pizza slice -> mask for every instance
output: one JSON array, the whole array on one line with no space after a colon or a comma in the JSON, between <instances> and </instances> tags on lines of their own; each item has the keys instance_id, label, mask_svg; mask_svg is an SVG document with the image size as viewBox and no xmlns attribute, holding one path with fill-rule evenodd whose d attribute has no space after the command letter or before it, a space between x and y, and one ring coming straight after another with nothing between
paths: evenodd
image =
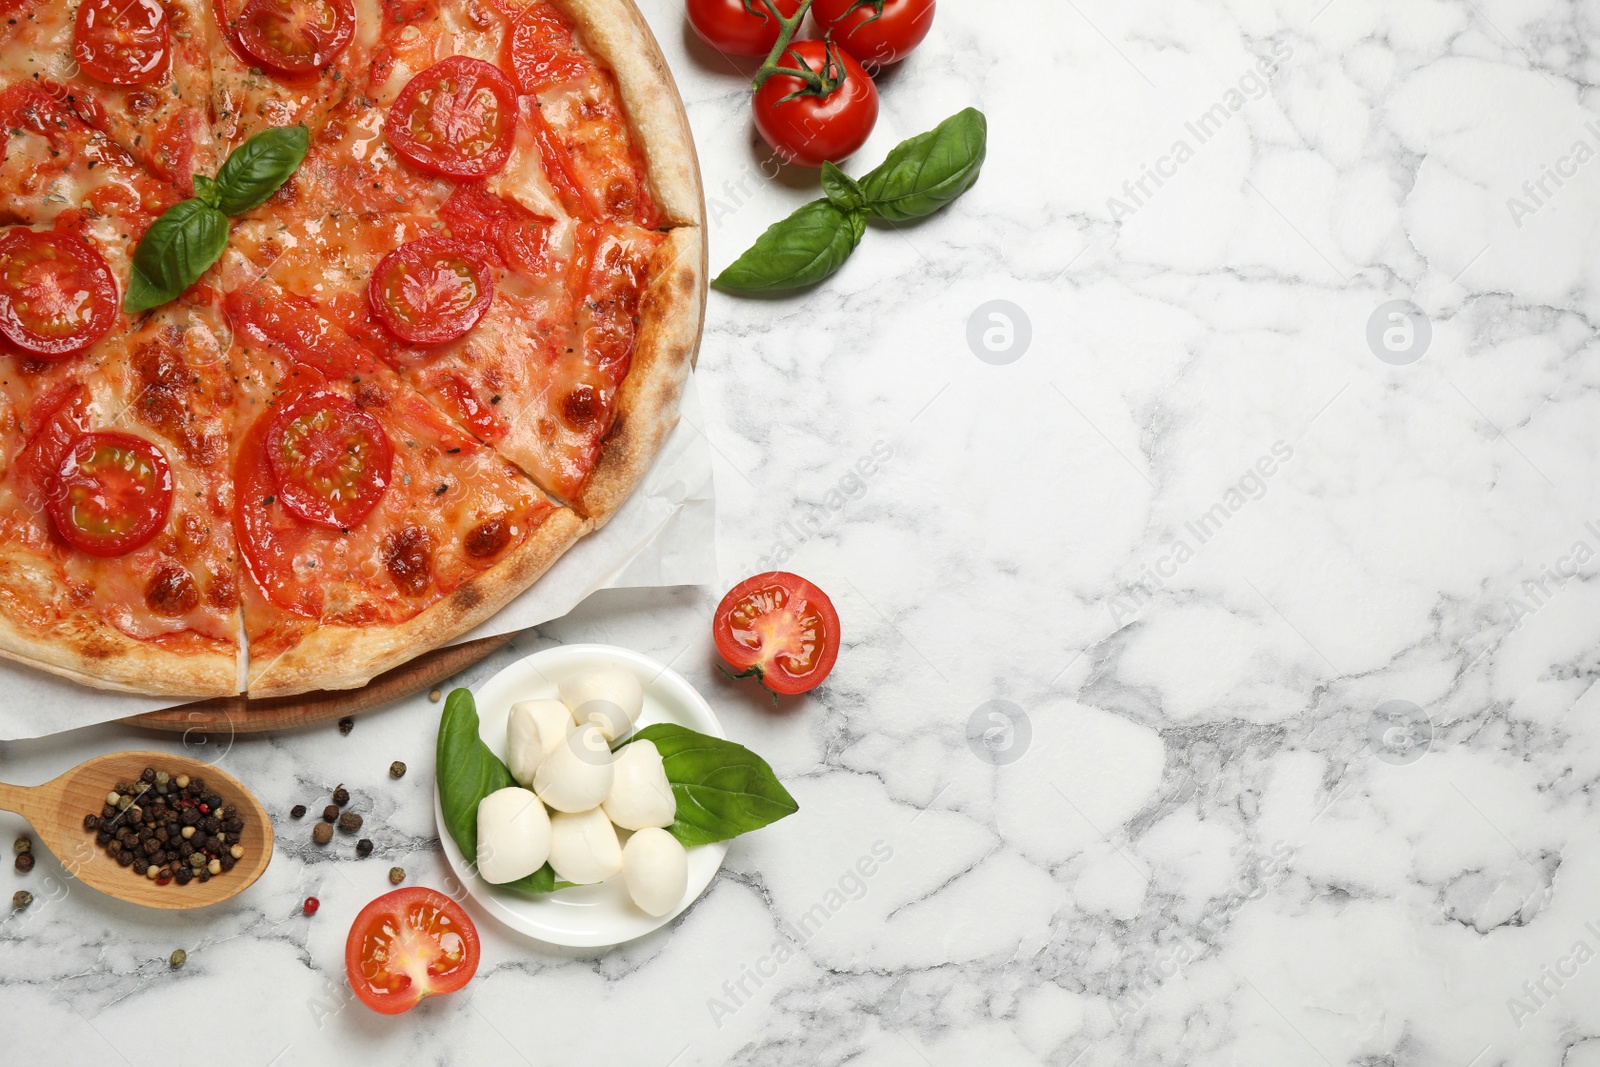
<instances>
[{"instance_id":1,"label":"pizza slice","mask_svg":"<svg viewBox=\"0 0 1600 1067\"><path fill-rule=\"evenodd\" d=\"M229 252L233 280L224 306L234 335L228 359L238 390L233 448L234 523L246 569L242 598L250 652L248 688L253 697L303 691L307 688L351 688L489 617L542 573L584 530L583 520L539 491L522 473L454 425L310 302L254 276L254 268Z\"/></svg>"},{"instance_id":2,"label":"pizza slice","mask_svg":"<svg viewBox=\"0 0 1600 1067\"><path fill-rule=\"evenodd\" d=\"M98 687L196 697L238 693L240 632L236 580L238 563L229 518L228 432L232 395L209 302L188 298L133 322L116 313L117 288L108 266L91 242L60 230L15 227L0 232L0 576L0 654Z\"/></svg>"},{"instance_id":3,"label":"pizza slice","mask_svg":"<svg viewBox=\"0 0 1600 1067\"><path fill-rule=\"evenodd\" d=\"M111 140L155 176L190 196L194 172L214 173L217 162L207 115L211 92L206 21L210 16L203 0L17 0L5 14L5 44L0 50L0 89L28 84Z\"/></svg>"}]
</instances>

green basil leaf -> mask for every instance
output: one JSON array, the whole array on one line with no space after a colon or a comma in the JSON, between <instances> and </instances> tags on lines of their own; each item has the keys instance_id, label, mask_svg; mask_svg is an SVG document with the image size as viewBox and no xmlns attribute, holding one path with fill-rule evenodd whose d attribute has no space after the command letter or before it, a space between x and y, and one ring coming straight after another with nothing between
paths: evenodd
<instances>
[{"instance_id":1,"label":"green basil leaf","mask_svg":"<svg viewBox=\"0 0 1600 1067\"><path fill-rule=\"evenodd\" d=\"M659 751L676 800L676 821L666 829L686 847L729 839L760 828L794 813L799 807L766 762L743 746L668 723L651 725L635 734L629 741L650 740Z\"/></svg>"},{"instance_id":2,"label":"green basil leaf","mask_svg":"<svg viewBox=\"0 0 1600 1067\"><path fill-rule=\"evenodd\" d=\"M866 205L866 197L859 184L830 161L824 161L821 170L821 185L828 199L845 212L860 212Z\"/></svg>"},{"instance_id":3,"label":"green basil leaf","mask_svg":"<svg viewBox=\"0 0 1600 1067\"><path fill-rule=\"evenodd\" d=\"M139 313L174 299L201 276L220 256L227 243L229 226L226 216L216 208L199 199L188 199L169 208L153 223L141 238L133 256L128 288L124 300L124 310L130 314Z\"/></svg>"},{"instance_id":4,"label":"green basil leaf","mask_svg":"<svg viewBox=\"0 0 1600 1067\"><path fill-rule=\"evenodd\" d=\"M869 212L888 221L907 221L933 214L963 194L976 182L986 157L987 125L984 113L969 107L946 120L933 130L904 141L891 152L884 163L859 180Z\"/></svg>"},{"instance_id":5,"label":"green basil leaf","mask_svg":"<svg viewBox=\"0 0 1600 1067\"><path fill-rule=\"evenodd\" d=\"M220 189L215 180L200 174L194 174L192 180L196 199L200 200L213 207L217 207L220 199Z\"/></svg>"},{"instance_id":6,"label":"green basil leaf","mask_svg":"<svg viewBox=\"0 0 1600 1067\"><path fill-rule=\"evenodd\" d=\"M830 200L822 199L806 205L787 218L768 228L749 249L719 275L713 283L717 288L733 293L759 293L797 289L818 283L837 271L854 251L864 231L865 221L861 214L843 210Z\"/></svg>"},{"instance_id":7,"label":"green basil leaf","mask_svg":"<svg viewBox=\"0 0 1600 1067\"><path fill-rule=\"evenodd\" d=\"M216 183L219 188L218 207L227 214L234 215L259 206L291 177L304 159L309 147L309 132L304 125L269 129L256 134L231 153L217 174Z\"/></svg>"},{"instance_id":8,"label":"green basil leaf","mask_svg":"<svg viewBox=\"0 0 1600 1067\"><path fill-rule=\"evenodd\" d=\"M479 718L471 691L458 687L447 698L441 719L436 746L436 777L446 830L469 863L476 863L478 805L491 792L517 785L505 764L481 740ZM502 884L499 888L534 894L547 893L574 884L557 880L548 862L534 873L514 882Z\"/></svg>"}]
</instances>

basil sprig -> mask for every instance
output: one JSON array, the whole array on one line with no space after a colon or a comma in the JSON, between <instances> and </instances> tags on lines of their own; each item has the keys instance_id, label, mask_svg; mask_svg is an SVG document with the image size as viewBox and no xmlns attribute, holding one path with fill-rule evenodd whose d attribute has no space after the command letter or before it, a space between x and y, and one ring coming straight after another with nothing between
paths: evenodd
<instances>
[{"instance_id":1,"label":"basil sprig","mask_svg":"<svg viewBox=\"0 0 1600 1067\"><path fill-rule=\"evenodd\" d=\"M653 743L662 757L664 769L676 801L676 819L666 829L686 847L726 840L763 827L798 811L798 805L763 759L741 745L669 723L659 723L639 731L628 742L643 740Z\"/></svg>"},{"instance_id":2,"label":"basil sprig","mask_svg":"<svg viewBox=\"0 0 1600 1067\"><path fill-rule=\"evenodd\" d=\"M734 294L758 294L798 289L818 283L840 269L860 241L869 216L894 224L926 217L945 207L975 185L986 157L987 123L983 113L970 107L945 120L934 129L903 142L891 152L885 162L857 181L829 162L822 165L821 184L826 197L806 205L766 230L754 245L714 279L713 286Z\"/></svg>"},{"instance_id":3,"label":"basil sprig","mask_svg":"<svg viewBox=\"0 0 1600 1067\"><path fill-rule=\"evenodd\" d=\"M258 207L293 175L309 149L309 132L303 125L270 129L254 135L228 156L215 179L197 174L193 177L194 196L167 209L145 232L135 250L123 307L128 314L136 314L172 301L194 282L223 254L229 234L228 217Z\"/></svg>"},{"instance_id":4,"label":"basil sprig","mask_svg":"<svg viewBox=\"0 0 1600 1067\"><path fill-rule=\"evenodd\" d=\"M479 803L492 792L518 785L505 765L481 740L479 718L471 690L460 688L452 691L446 701L439 728L436 751L437 783L445 827L468 862L476 863L478 811ZM533 894L547 893L572 884L557 880L552 867L547 863L532 874L513 882L500 884L502 888Z\"/></svg>"}]
</instances>

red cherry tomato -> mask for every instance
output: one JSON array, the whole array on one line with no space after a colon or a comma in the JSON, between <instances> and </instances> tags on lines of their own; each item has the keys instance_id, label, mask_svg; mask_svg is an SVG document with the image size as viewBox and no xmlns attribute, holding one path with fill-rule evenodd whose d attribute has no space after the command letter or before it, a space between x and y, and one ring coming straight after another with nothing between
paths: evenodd
<instances>
[{"instance_id":1,"label":"red cherry tomato","mask_svg":"<svg viewBox=\"0 0 1600 1067\"><path fill-rule=\"evenodd\" d=\"M779 61L785 68L806 68L821 75L827 66L831 73L844 75L842 83L826 96L792 95L806 88L804 80L782 73L769 78L753 96L755 125L783 161L818 168L825 161L840 162L861 147L875 126L879 110L878 94L870 77L855 59L837 47L830 50L822 40L793 41Z\"/></svg>"},{"instance_id":2,"label":"red cherry tomato","mask_svg":"<svg viewBox=\"0 0 1600 1067\"><path fill-rule=\"evenodd\" d=\"M104 83L127 86L147 83L161 79L171 63L171 30L166 10L158 0L85 0L78 8L74 32L73 56L78 65L93 78Z\"/></svg>"},{"instance_id":3,"label":"red cherry tomato","mask_svg":"<svg viewBox=\"0 0 1600 1067\"><path fill-rule=\"evenodd\" d=\"M331 64L352 40L356 24L356 13L352 0L249 0L240 14L237 29L239 41L244 50L265 66L285 73L305 73L321 69Z\"/></svg>"},{"instance_id":4,"label":"red cherry tomato","mask_svg":"<svg viewBox=\"0 0 1600 1067\"><path fill-rule=\"evenodd\" d=\"M267 432L266 451L279 497L286 508L307 522L338 529L353 528L375 508L387 490L392 472L393 446L379 422L341 394L313 389L285 402L280 401Z\"/></svg>"},{"instance_id":5,"label":"red cherry tomato","mask_svg":"<svg viewBox=\"0 0 1600 1067\"><path fill-rule=\"evenodd\" d=\"M410 887L387 893L368 904L356 917L346 941L345 958L348 979L358 999L377 1012L394 1015L407 1011L427 997L457 991L475 975L481 952L479 935L469 916L457 903L441 893L425 887Z\"/></svg>"},{"instance_id":6,"label":"red cherry tomato","mask_svg":"<svg viewBox=\"0 0 1600 1067\"><path fill-rule=\"evenodd\" d=\"M713 48L727 55L766 57L777 43L781 28L766 10L762 0L751 0L756 14L747 9L745 0L687 0L687 14L691 25L699 37ZM801 0L776 0L775 5L785 18L793 17L800 7Z\"/></svg>"},{"instance_id":7,"label":"red cherry tomato","mask_svg":"<svg viewBox=\"0 0 1600 1067\"><path fill-rule=\"evenodd\" d=\"M457 238L427 237L406 243L385 255L373 272L368 289L369 303L376 318L401 341L417 345L437 345L463 336L479 322L493 301L495 278L487 257L492 254L489 247Z\"/></svg>"},{"instance_id":8,"label":"red cherry tomato","mask_svg":"<svg viewBox=\"0 0 1600 1067\"><path fill-rule=\"evenodd\" d=\"M936 0L816 0L811 10L820 28L831 35L833 40L873 72L903 59L925 38L931 27L935 13Z\"/></svg>"},{"instance_id":9,"label":"red cherry tomato","mask_svg":"<svg viewBox=\"0 0 1600 1067\"><path fill-rule=\"evenodd\" d=\"M720 656L741 672L738 677L755 676L773 693L796 694L814 689L825 680L836 662L840 639L839 617L827 595L805 579L788 572L772 572L748 578L726 593L713 616L713 638Z\"/></svg>"},{"instance_id":10,"label":"red cherry tomato","mask_svg":"<svg viewBox=\"0 0 1600 1067\"><path fill-rule=\"evenodd\" d=\"M418 73L400 92L385 121L385 135L400 155L422 169L452 177L477 178L497 173L505 164L511 151L516 122L517 92L508 78L492 64L471 57L452 56Z\"/></svg>"},{"instance_id":11,"label":"red cherry tomato","mask_svg":"<svg viewBox=\"0 0 1600 1067\"><path fill-rule=\"evenodd\" d=\"M128 434L101 432L82 434L69 445L61 461L49 499L49 510L57 532L72 546L90 555L109 557L125 555L149 542L164 526L170 509L173 491L171 472L163 453L151 442Z\"/></svg>"},{"instance_id":12,"label":"red cherry tomato","mask_svg":"<svg viewBox=\"0 0 1600 1067\"><path fill-rule=\"evenodd\" d=\"M27 354L53 360L85 350L108 333L116 319L118 298L115 280L101 254L80 239L62 233L33 231L19 226L0 236L0 334Z\"/></svg>"}]
</instances>

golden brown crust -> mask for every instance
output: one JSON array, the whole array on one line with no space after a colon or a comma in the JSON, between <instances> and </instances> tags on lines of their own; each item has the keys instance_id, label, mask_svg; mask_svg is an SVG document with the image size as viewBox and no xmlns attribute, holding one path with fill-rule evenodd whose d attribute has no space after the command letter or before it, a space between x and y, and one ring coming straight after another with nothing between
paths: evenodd
<instances>
[{"instance_id":1,"label":"golden brown crust","mask_svg":"<svg viewBox=\"0 0 1600 1067\"><path fill-rule=\"evenodd\" d=\"M653 33L631 0L554 0L577 27L579 43L600 57L613 70L632 131L646 158L650 191L667 226L704 225L704 207L698 162L682 98Z\"/></svg>"},{"instance_id":2,"label":"golden brown crust","mask_svg":"<svg viewBox=\"0 0 1600 1067\"><path fill-rule=\"evenodd\" d=\"M375 676L437 647L487 620L537 580L587 529L583 521L568 508L555 510L526 541L507 556L413 618L399 625L362 627L320 626L283 654L267 662L249 664L247 692L251 698L286 696L312 691L361 688Z\"/></svg>"},{"instance_id":3,"label":"golden brown crust","mask_svg":"<svg viewBox=\"0 0 1600 1067\"><path fill-rule=\"evenodd\" d=\"M134 639L108 626L84 618L72 621L70 633L65 627L45 633L27 633L10 618L0 614L0 656L94 688L119 692L178 697L221 697L240 693L238 652L198 649L182 652Z\"/></svg>"},{"instance_id":4,"label":"golden brown crust","mask_svg":"<svg viewBox=\"0 0 1600 1067\"><path fill-rule=\"evenodd\" d=\"M693 368L705 309L705 233L699 227L682 227L672 230L656 253L640 307L640 321L631 366L619 393L615 423L602 444L600 458L573 506L590 520L593 529L601 528L635 489L678 422L678 404L686 381Z\"/></svg>"}]
</instances>

